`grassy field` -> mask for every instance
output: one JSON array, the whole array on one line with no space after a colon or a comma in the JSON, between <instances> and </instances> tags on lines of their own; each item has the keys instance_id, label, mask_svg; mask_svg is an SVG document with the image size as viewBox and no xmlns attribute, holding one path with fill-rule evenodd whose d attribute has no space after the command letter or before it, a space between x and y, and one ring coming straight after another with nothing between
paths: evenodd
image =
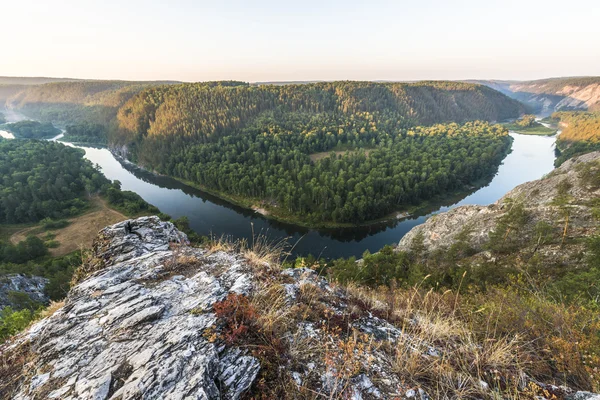
<instances>
[{"instance_id":1,"label":"grassy field","mask_svg":"<svg viewBox=\"0 0 600 400\"><path fill-rule=\"evenodd\" d=\"M348 151L351 155L353 153L357 153L361 150L339 150L337 151L331 151L315 153L309 155L310 158L313 163L325 158L329 157L331 153L335 153L336 156L345 155ZM372 149L363 149L367 158L369 155L370 151L372 151Z\"/></svg>"},{"instance_id":2,"label":"grassy field","mask_svg":"<svg viewBox=\"0 0 600 400\"><path fill-rule=\"evenodd\" d=\"M535 123L532 127L524 127L511 123L508 124L504 124L505 127L511 131L521 134L534 135L551 136L557 133L556 129L549 128L539 123Z\"/></svg>"},{"instance_id":3,"label":"grassy field","mask_svg":"<svg viewBox=\"0 0 600 400\"><path fill-rule=\"evenodd\" d=\"M84 214L74 218L69 219L69 225L60 229L56 229L44 230L39 224L26 226L21 225L18 230L14 227L3 227L3 235L10 233L10 241L14 244L26 239L28 235L33 234L43 239L49 232L56 236L51 240L59 242L58 247L49 249L51 256L56 257L65 255L82 248L89 248L98 231L107 226L129 218L125 215L108 207L105 201L99 197L93 197L90 202L92 206L90 210Z\"/></svg>"}]
</instances>

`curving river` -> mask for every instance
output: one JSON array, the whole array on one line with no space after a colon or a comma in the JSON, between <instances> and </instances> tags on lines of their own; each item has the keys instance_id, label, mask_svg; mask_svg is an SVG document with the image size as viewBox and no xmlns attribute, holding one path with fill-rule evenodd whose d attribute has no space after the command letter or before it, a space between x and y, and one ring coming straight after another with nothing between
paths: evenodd
<instances>
[{"instance_id":1,"label":"curving river","mask_svg":"<svg viewBox=\"0 0 600 400\"><path fill-rule=\"evenodd\" d=\"M267 219L251 210L247 210L230 204L211 195L167 177L158 176L140 169L131 164L119 161L106 149L76 146L85 150L87 159L98 165L107 178L120 181L124 190L134 191L147 201L173 217L187 216L193 229L201 235L229 236L235 239L251 239L253 234L263 234L273 241L287 239L294 256L313 255L328 258L359 256L366 250L375 252L385 245L397 243L412 227L424 222L428 216L460 205L471 204L486 205L494 202L516 186L527 181L538 179L553 169L555 137L536 136L511 133L513 138L512 151L504 160L497 173L488 185L467 194L421 211L418 216L360 227L334 229L312 230Z\"/></svg>"},{"instance_id":2,"label":"curving river","mask_svg":"<svg viewBox=\"0 0 600 400\"><path fill-rule=\"evenodd\" d=\"M328 258L359 256L366 250L374 252L389 244L395 244L413 227L424 222L431 215L460 205L471 204L485 205L493 203L516 186L527 181L538 179L553 169L555 137L527 135L511 133L513 138L512 151L506 158L489 184L474 191L419 211L418 216L360 227L332 229L313 230L267 219L256 212L232 205L211 195L167 177L154 175L129 163L117 160L107 149L79 146L86 151L85 157L98 166L108 179L121 181L123 190L133 190L148 202L175 218L187 216L193 229L201 235L228 236L234 239L252 239L253 235L264 234L272 241L287 240L294 256L313 255Z\"/></svg>"}]
</instances>

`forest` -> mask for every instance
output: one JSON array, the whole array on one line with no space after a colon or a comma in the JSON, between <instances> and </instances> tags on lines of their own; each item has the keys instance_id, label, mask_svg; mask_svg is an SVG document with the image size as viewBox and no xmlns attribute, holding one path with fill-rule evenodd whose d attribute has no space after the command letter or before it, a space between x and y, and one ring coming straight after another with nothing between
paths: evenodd
<instances>
[{"instance_id":1,"label":"forest","mask_svg":"<svg viewBox=\"0 0 600 400\"><path fill-rule=\"evenodd\" d=\"M548 136L553 135L557 132L556 129L551 128L547 127L540 123L535 120L535 115L528 114L523 116L519 119L513 122L503 124L506 128L517 133L523 134L536 135L544 135Z\"/></svg>"},{"instance_id":2,"label":"forest","mask_svg":"<svg viewBox=\"0 0 600 400\"><path fill-rule=\"evenodd\" d=\"M47 139L52 138L61 133L60 129L56 128L50 123L42 123L35 121L25 120L27 121L21 121L5 125L4 128L14 134L16 138L27 139Z\"/></svg>"},{"instance_id":3,"label":"forest","mask_svg":"<svg viewBox=\"0 0 600 400\"><path fill-rule=\"evenodd\" d=\"M48 249L51 245L53 236L51 231L65 227L69 223L66 219L85 213L90 207L89 196L98 194L105 198L111 207L129 216L144 214L159 214L159 210L146 202L136 193L121 190L119 181L111 182L87 160L83 158L83 151L56 142L14 139L16 140L0 140L0 224L38 223L36 231L46 232L43 236L28 235L26 239L14 244L4 237L0 240L0 277L9 274L22 274L39 276L50 279L44 290L51 300L57 301L64 298L69 289L69 283L74 270L81 264L82 256L79 251L55 258L49 255ZM34 302L22 293L15 292L15 309L8 307L0 310L0 341L28 325L39 313L43 305Z\"/></svg>"},{"instance_id":4,"label":"forest","mask_svg":"<svg viewBox=\"0 0 600 400\"><path fill-rule=\"evenodd\" d=\"M119 181L111 182L88 161L83 158L83 150L66 146L60 143L44 141L2 140L0 146L0 224L10 224L41 221L46 218L57 220L77 215L86 210L88 206L87 198L96 193L109 196L109 203L133 214L145 209L155 212L159 211L145 202L135 193L121 191Z\"/></svg>"},{"instance_id":5,"label":"forest","mask_svg":"<svg viewBox=\"0 0 600 400\"><path fill-rule=\"evenodd\" d=\"M75 125L67 125L64 135L62 140L74 143L85 143L107 145L107 130L105 126L101 124L86 122L83 123Z\"/></svg>"},{"instance_id":6,"label":"forest","mask_svg":"<svg viewBox=\"0 0 600 400\"><path fill-rule=\"evenodd\" d=\"M36 85L6 86L4 99L2 95L2 86L0 86L0 104L7 103L12 107L32 118L44 122L51 122L58 126L63 127L70 124L77 124L85 122L98 123L108 126L115 117L118 108L134 95L142 90L153 86L171 84L176 82L164 81L149 82L65 80L52 82Z\"/></svg>"},{"instance_id":7,"label":"forest","mask_svg":"<svg viewBox=\"0 0 600 400\"><path fill-rule=\"evenodd\" d=\"M558 166L571 157L593 151L600 150L600 112L591 112L569 111L567 112L559 112L552 114L552 119L559 121L562 128L563 129L557 140L556 151L557 158L554 166Z\"/></svg>"},{"instance_id":8,"label":"forest","mask_svg":"<svg viewBox=\"0 0 600 400\"><path fill-rule=\"evenodd\" d=\"M394 211L448 191L459 190L494 171L510 146L510 139L505 129L485 123L449 124L403 130L394 135L388 135L385 129L376 130L367 113L362 120L357 119L347 124L334 123L322 129L324 121L317 121L316 125L309 125L298 135L289 134L283 127L271 124L271 135L265 135L262 128L248 129L241 135L223 138L216 143L191 146L180 153L171 153L166 157L165 172L170 175L194 182L209 188L244 198L265 199L270 211L303 216L306 221L361 222L381 218ZM332 154L314 163L309 154L325 151L329 149L341 149L340 154ZM339 130L337 136L331 133L332 128Z\"/></svg>"},{"instance_id":9,"label":"forest","mask_svg":"<svg viewBox=\"0 0 600 400\"><path fill-rule=\"evenodd\" d=\"M459 190L492 173L510 146L510 140L505 129L480 122L419 127L448 121L497 120L518 116L522 110L520 104L484 86L453 82L424 82L412 84L389 84L365 82L342 82L277 86L253 86L233 81L155 87L142 92L127 102L118 112L118 127L109 133L110 146L126 145L132 160L149 169L176 177L240 202L259 202L276 217L302 216L305 222L326 220L341 223L357 223L384 217L391 212L448 191ZM315 156L325 152L334 154L329 157Z\"/></svg>"}]
</instances>

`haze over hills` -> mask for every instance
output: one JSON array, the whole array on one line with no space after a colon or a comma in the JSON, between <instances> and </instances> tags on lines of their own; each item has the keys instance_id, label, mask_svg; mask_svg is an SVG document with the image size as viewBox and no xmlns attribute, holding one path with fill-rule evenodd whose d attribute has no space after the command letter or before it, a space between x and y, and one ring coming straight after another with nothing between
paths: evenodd
<instances>
[{"instance_id":1,"label":"haze over hills","mask_svg":"<svg viewBox=\"0 0 600 400\"><path fill-rule=\"evenodd\" d=\"M133 95L146 88L153 86L174 84L179 83L174 81L114 81L92 80L77 80L63 79L41 84L30 84L24 85L18 84L0 85L0 100L6 107L18 109L23 113L35 119L63 126L84 121L108 125L115 116L117 109ZM11 77L4 80L10 81ZM19 81L21 77L14 80Z\"/></svg>"},{"instance_id":2,"label":"haze over hills","mask_svg":"<svg viewBox=\"0 0 600 400\"><path fill-rule=\"evenodd\" d=\"M563 77L528 81L477 80L469 81L486 85L526 104L531 107L534 112L547 113L564 110L600 110L600 77Z\"/></svg>"},{"instance_id":3,"label":"haze over hills","mask_svg":"<svg viewBox=\"0 0 600 400\"><path fill-rule=\"evenodd\" d=\"M0 400L600 400L600 23L598 0L456 1L329 0L325 1L5 0L1 4L3 38L0 68Z\"/></svg>"}]
</instances>

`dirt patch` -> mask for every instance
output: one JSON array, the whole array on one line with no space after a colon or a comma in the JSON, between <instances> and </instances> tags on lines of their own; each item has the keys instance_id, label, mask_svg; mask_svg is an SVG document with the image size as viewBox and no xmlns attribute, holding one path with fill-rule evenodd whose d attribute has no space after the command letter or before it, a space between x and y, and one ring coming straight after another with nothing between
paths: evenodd
<instances>
[{"instance_id":1,"label":"dirt patch","mask_svg":"<svg viewBox=\"0 0 600 400\"><path fill-rule=\"evenodd\" d=\"M269 211L264 208L257 206L253 206L252 209L256 212L260 214L265 216L269 215Z\"/></svg>"},{"instance_id":2,"label":"dirt patch","mask_svg":"<svg viewBox=\"0 0 600 400\"><path fill-rule=\"evenodd\" d=\"M333 151L314 153L309 155L310 158L313 163L325 158L329 157L329 156L332 152L335 153L336 157L340 155L343 155L347 153L351 154L355 154L359 152L359 150L353 150L351 151L345 150L343 151ZM365 149L363 150L365 153L366 157L368 157L370 152L374 150L370 149Z\"/></svg>"},{"instance_id":3,"label":"dirt patch","mask_svg":"<svg viewBox=\"0 0 600 400\"><path fill-rule=\"evenodd\" d=\"M50 254L55 257L67 254L82 248L90 248L93 240L97 235L98 231L107 226L128 219L125 215L109 208L107 206L102 199L97 198L92 200L95 206L93 211L76 218L69 219L70 223L67 227L56 230L51 230L56 236L53 240L58 241L60 245L55 248L49 249ZM10 241L14 244L25 239L30 232L40 229L36 226L15 233L10 237ZM46 232L35 234L43 239Z\"/></svg>"}]
</instances>

